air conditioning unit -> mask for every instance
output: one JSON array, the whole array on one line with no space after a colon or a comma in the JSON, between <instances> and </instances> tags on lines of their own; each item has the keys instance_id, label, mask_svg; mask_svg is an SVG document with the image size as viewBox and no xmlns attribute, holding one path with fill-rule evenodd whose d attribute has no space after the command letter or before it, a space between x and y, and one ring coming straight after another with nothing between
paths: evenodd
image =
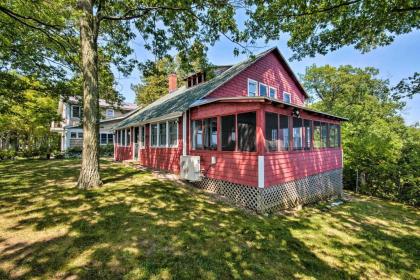
<instances>
[{"instance_id":1,"label":"air conditioning unit","mask_svg":"<svg viewBox=\"0 0 420 280\"><path fill-rule=\"evenodd\" d=\"M181 168L180 173L181 178L190 181L199 181L201 180L200 161L200 156L181 156L180 163Z\"/></svg>"}]
</instances>

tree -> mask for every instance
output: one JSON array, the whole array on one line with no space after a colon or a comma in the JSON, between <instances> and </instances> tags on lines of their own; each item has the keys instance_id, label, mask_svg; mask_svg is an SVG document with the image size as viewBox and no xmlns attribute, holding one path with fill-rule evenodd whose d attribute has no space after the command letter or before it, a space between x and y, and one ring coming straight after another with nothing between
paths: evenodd
<instances>
[{"instance_id":1,"label":"tree","mask_svg":"<svg viewBox=\"0 0 420 280\"><path fill-rule=\"evenodd\" d=\"M393 98L393 93L387 80L378 79L379 70L369 67L363 69L345 65L336 68L328 65L320 67L313 66L307 68L305 74L302 78L304 86L310 94L313 102L312 107L319 110L349 118L349 121L342 124L342 134L344 154L344 181L346 186L350 187L355 185L357 171L361 176L363 184L361 191L365 193L395 199L399 199L413 204L417 203L414 194L419 192L417 185L419 173L410 171L419 167L418 157L420 144L420 138L415 138L415 132L406 127L402 118L399 114L404 104Z\"/></svg>"}]
</instances>

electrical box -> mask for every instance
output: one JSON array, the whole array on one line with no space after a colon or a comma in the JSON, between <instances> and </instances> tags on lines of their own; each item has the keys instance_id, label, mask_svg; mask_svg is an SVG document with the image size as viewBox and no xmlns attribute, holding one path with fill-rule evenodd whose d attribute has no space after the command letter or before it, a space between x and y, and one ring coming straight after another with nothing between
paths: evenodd
<instances>
[{"instance_id":1,"label":"electrical box","mask_svg":"<svg viewBox=\"0 0 420 280\"><path fill-rule=\"evenodd\" d=\"M200 161L200 156L181 156L180 163L180 177L183 179L190 181L199 181L201 180Z\"/></svg>"},{"instance_id":2,"label":"electrical box","mask_svg":"<svg viewBox=\"0 0 420 280\"><path fill-rule=\"evenodd\" d=\"M212 156L211 159L211 165L215 165L217 161L216 158L216 156Z\"/></svg>"}]
</instances>

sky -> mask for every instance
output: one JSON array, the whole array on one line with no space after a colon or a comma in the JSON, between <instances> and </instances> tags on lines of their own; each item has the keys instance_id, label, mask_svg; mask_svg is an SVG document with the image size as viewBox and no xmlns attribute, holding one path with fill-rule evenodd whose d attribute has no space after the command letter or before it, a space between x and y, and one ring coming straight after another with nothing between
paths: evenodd
<instances>
[{"instance_id":1,"label":"sky","mask_svg":"<svg viewBox=\"0 0 420 280\"><path fill-rule=\"evenodd\" d=\"M370 66L380 69L380 78L389 79L392 85L396 84L402 79L413 75L414 72L420 72L420 31L416 31L411 33L399 36L395 40L391 45L375 49L367 53L363 54L351 47L345 47L336 51L328 53L327 55L320 55L310 58L305 58L300 61L291 61L288 59L292 56L292 52L287 46L287 37L285 36L277 42L271 42L260 49L256 53L262 52L266 49L277 46L285 58L289 60L289 63L293 71L297 74L304 74L305 68L313 64L320 66L328 64L333 66L348 65L359 67L365 67ZM226 39L222 39L212 47L209 47L208 56L210 62L216 65L225 65L234 64L246 59L245 55L233 56L234 44ZM131 84L138 84L140 80L139 72L135 71L129 76L125 78L116 73L117 85L117 90L123 94L126 102L134 102L135 95L131 88ZM413 99L407 100L407 106L401 113L407 124L413 124L420 121L420 95L416 95ZM141 42L136 40L131 43L134 50L134 56L140 60L144 60L151 57L144 49Z\"/></svg>"}]
</instances>

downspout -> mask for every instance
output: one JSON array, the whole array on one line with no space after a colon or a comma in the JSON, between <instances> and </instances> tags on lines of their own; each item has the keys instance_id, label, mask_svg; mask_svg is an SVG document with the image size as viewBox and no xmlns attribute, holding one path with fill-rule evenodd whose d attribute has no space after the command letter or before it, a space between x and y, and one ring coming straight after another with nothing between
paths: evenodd
<instances>
[{"instance_id":1,"label":"downspout","mask_svg":"<svg viewBox=\"0 0 420 280\"><path fill-rule=\"evenodd\" d=\"M182 138L183 136L182 143L183 147L182 148L182 155L185 156L187 155L187 111L189 114L189 110L188 110L184 112L182 118L183 123L182 126Z\"/></svg>"}]
</instances>

